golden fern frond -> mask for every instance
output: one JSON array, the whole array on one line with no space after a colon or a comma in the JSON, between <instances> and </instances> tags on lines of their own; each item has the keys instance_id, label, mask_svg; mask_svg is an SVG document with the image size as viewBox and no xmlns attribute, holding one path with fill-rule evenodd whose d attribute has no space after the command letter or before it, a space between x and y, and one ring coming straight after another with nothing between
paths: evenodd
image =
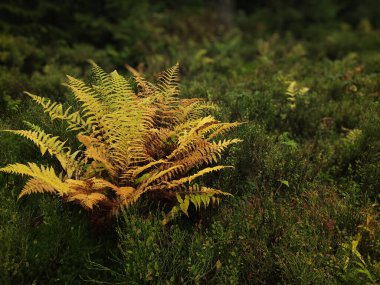
<instances>
[{"instance_id":1,"label":"golden fern frond","mask_svg":"<svg viewBox=\"0 0 380 285\"><path fill-rule=\"evenodd\" d=\"M94 177L95 178L89 179L89 183L91 184L91 191L103 191L108 188L111 189L116 192L118 191L119 187L108 181L103 179Z\"/></svg>"},{"instance_id":2,"label":"golden fern frond","mask_svg":"<svg viewBox=\"0 0 380 285\"><path fill-rule=\"evenodd\" d=\"M208 137L205 141L209 141L219 135L231 130L231 129L236 127L240 125L242 123L237 122L229 123L221 123L217 120L216 120L212 117L211 116L203 118L208 120L204 120L199 123L197 128L195 129L197 134L201 137L203 138L201 139Z\"/></svg>"},{"instance_id":3,"label":"golden fern frond","mask_svg":"<svg viewBox=\"0 0 380 285\"><path fill-rule=\"evenodd\" d=\"M112 190L114 190L114 191L120 198L125 200L126 199L130 198L132 195L132 194L136 192L136 189L133 187L129 186L125 186L123 187L118 187Z\"/></svg>"},{"instance_id":4,"label":"golden fern frond","mask_svg":"<svg viewBox=\"0 0 380 285\"><path fill-rule=\"evenodd\" d=\"M18 199L22 198L24 195L28 195L34 193L56 193L56 189L42 180L38 178L30 178L23 188L21 192L18 197Z\"/></svg>"},{"instance_id":5,"label":"golden fern frond","mask_svg":"<svg viewBox=\"0 0 380 285\"><path fill-rule=\"evenodd\" d=\"M34 124L27 121L23 121L24 124L29 127L29 129L39 132L43 132L43 129L37 125Z\"/></svg>"},{"instance_id":6,"label":"golden fern frond","mask_svg":"<svg viewBox=\"0 0 380 285\"><path fill-rule=\"evenodd\" d=\"M125 103L126 104L130 104L135 103L138 98L132 89L132 88L129 82L123 76L119 75L117 71L113 71L110 75L112 86L113 91L112 102L119 104L119 108L123 108Z\"/></svg>"},{"instance_id":7,"label":"golden fern frond","mask_svg":"<svg viewBox=\"0 0 380 285\"><path fill-rule=\"evenodd\" d=\"M95 77L97 85L93 85L92 88L98 93L98 97L109 109L108 115L113 115L113 111L121 110L124 114L128 114L132 111L136 110L136 106L139 102L136 95L133 91L131 86L128 81L122 76L121 76L115 71L109 74L105 73L98 65L91 61L93 73Z\"/></svg>"},{"instance_id":8,"label":"golden fern frond","mask_svg":"<svg viewBox=\"0 0 380 285\"><path fill-rule=\"evenodd\" d=\"M200 158L202 162L208 164L212 164L214 161L216 164L221 157L221 155L225 150L227 148L234 144L236 144L242 141L243 140L237 139L231 139L229 140L221 140L217 142L212 142L211 146L208 146L203 149L200 149L199 152L202 156Z\"/></svg>"},{"instance_id":9,"label":"golden fern frond","mask_svg":"<svg viewBox=\"0 0 380 285\"><path fill-rule=\"evenodd\" d=\"M99 147L91 147L86 149L85 153L86 157L90 158L97 162L101 164L111 177L116 177L117 175L117 170L110 159L106 151L103 149Z\"/></svg>"},{"instance_id":10,"label":"golden fern frond","mask_svg":"<svg viewBox=\"0 0 380 285\"><path fill-rule=\"evenodd\" d=\"M69 195L68 200L69 201L76 201L86 208L92 210L95 205L102 201L107 200L107 198L104 194L98 193L94 192L96 193L84 194L86 193L77 193Z\"/></svg>"},{"instance_id":11,"label":"golden fern frond","mask_svg":"<svg viewBox=\"0 0 380 285\"><path fill-rule=\"evenodd\" d=\"M204 131L203 130L208 128L210 126L217 124L219 124L219 121L215 119L215 118L211 116L209 116L202 118L202 120L198 123L197 127L193 130L193 132L200 133L204 133Z\"/></svg>"},{"instance_id":12,"label":"golden fern frond","mask_svg":"<svg viewBox=\"0 0 380 285\"><path fill-rule=\"evenodd\" d=\"M124 170L128 167L130 163L140 163L144 161L148 161L150 159L145 150L144 145L144 137L149 128L149 122L144 117L144 110L139 109L133 112L116 112L104 119L110 128L106 135L106 141L109 145L109 148L112 149L111 156L115 162L119 162L119 167Z\"/></svg>"},{"instance_id":13,"label":"golden fern frond","mask_svg":"<svg viewBox=\"0 0 380 285\"><path fill-rule=\"evenodd\" d=\"M142 190L138 190L133 187L127 186L123 187L120 187L120 188L114 192L118 195L117 199L119 207L120 208L126 207L136 202L143 193L143 191ZM114 213L117 214L117 213L119 209L116 209Z\"/></svg>"},{"instance_id":14,"label":"golden fern frond","mask_svg":"<svg viewBox=\"0 0 380 285\"><path fill-rule=\"evenodd\" d=\"M175 96L179 95L179 65L177 62L176 64L165 71L161 73L161 75L158 81L159 81L158 86L161 90L166 96Z\"/></svg>"},{"instance_id":15,"label":"golden fern frond","mask_svg":"<svg viewBox=\"0 0 380 285\"><path fill-rule=\"evenodd\" d=\"M196 118L198 119L190 120L185 120L184 122L178 123L178 124L174 126L174 130L176 133L177 134L186 134L189 130L193 128L200 122L201 118Z\"/></svg>"},{"instance_id":16,"label":"golden fern frond","mask_svg":"<svg viewBox=\"0 0 380 285\"><path fill-rule=\"evenodd\" d=\"M202 129L212 124L219 123L213 117L210 116L203 118L196 121L196 125L189 130L184 130L178 138L177 147L167 158L169 160L175 157L188 153L194 149L197 143L202 143L202 144L206 143L199 134Z\"/></svg>"},{"instance_id":17,"label":"golden fern frond","mask_svg":"<svg viewBox=\"0 0 380 285\"><path fill-rule=\"evenodd\" d=\"M144 188L148 189L148 186L152 184L157 184L163 181L168 181L170 180L184 170L185 166L183 165L176 165L172 166L167 169L160 171L156 171L155 173L151 173L143 183L139 185L138 189L140 189Z\"/></svg>"},{"instance_id":18,"label":"golden fern frond","mask_svg":"<svg viewBox=\"0 0 380 285\"><path fill-rule=\"evenodd\" d=\"M115 177L117 174L117 170L114 165L112 160L110 159L109 152L106 146L106 145L98 140L89 136L84 136L86 135L79 134L77 137L80 142L86 147L85 154L86 157L92 159L97 162L101 163L107 171L111 176L111 177Z\"/></svg>"},{"instance_id":19,"label":"golden fern frond","mask_svg":"<svg viewBox=\"0 0 380 285\"><path fill-rule=\"evenodd\" d=\"M89 60L90 66L91 64L92 73L96 81L96 85L103 87L99 89L98 90L104 95L104 99L108 99L108 95L111 93L112 89L112 81L110 75L108 74L92 60Z\"/></svg>"},{"instance_id":20,"label":"golden fern frond","mask_svg":"<svg viewBox=\"0 0 380 285\"><path fill-rule=\"evenodd\" d=\"M144 138L144 147L147 153L152 159L157 160L161 158L165 157L173 151L176 146L177 136L176 132L172 130L166 128L154 129L155 128L148 130Z\"/></svg>"},{"instance_id":21,"label":"golden fern frond","mask_svg":"<svg viewBox=\"0 0 380 285\"><path fill-rule=\"evenodd\" d=\"M90 192L89 190L89 186L86 180L67 179L66 179L64 182L68 187L74 191L73 193L86 192Z\"/></svg>"},{"instance_id":22,"label":"golden fern frond","mask_svg":"<svg viewBox=\"0 0 380 285\"><path fill-rule=\"evenodd\" d=\"M179 94L178 75L178 65L176 65L161 74L163 75L160 77L158 85L156 86L151 83L146 81L138 72L131 67L127 66L128 70L131 72L140 90L137 95L140 97L147 97L152 99L151 106L156 109L154 119L158 125L163 126L170 126L179 122L180 112L179 107L178 109L179 100L176 96Z\"/></svg>"},{"instance_id":23,"label":"golden fern frond","mask_svg":"<svg viewBox=\"0 0 380 285\"><path fill-rule=\"evenodd\" d=\"M101 178L98 178L94 177L89 179L83 180L79 180L69 179L65 180L65 182L69 187L77 192L85 193L100 192L104 192L108 189L113 189L111 190L116 191L120 188L108 181Z\"/></svg>"},{"instance_id":24,"label":"golden fern frond","mask_svg":"<svg viewBox=\"0 0 380 285\"><path fill-rule=\"evenodd\" d=\"M210 164L217 163L221 159L221 155L224 150L231 145L242 141L238 139L233 139L231 140L227 140L216 142L209 143L204 141L200 141L201 143L191 151L187 153L184 157L176 162L186 166L186 171L187 171L195 167L199 167L205 164Z\"/></svg>"},{"instance_id":25,"label":"golden fern frond","mask_svg":"<svg viewBox=\"0 0 380 285\"><path fill-rule=\"evenodd\" d=\"M68 187L56 174L53 168L51 167L38 166L37 164L33 163L28 163L27 165L18 163L14 163L16 164L11 164L4 167L0 168L0 172L2 172L23 175L27 175L40 180L55 189L56 193L62 196L69 194L74 191Z\"/></svg>"},{"instance_id":26,"label":"golden fern frond","mask_svg":"<svg viewBox=\"0 0 380 285\"><path fill-rule=\"evenodd\" d=\"M62 167L67 173L68 177L72 176L75 170L79 170L79 164L76 159L79 152L71 153L71 149L65 146L65 142L61 141L58 136L52 136L51 134L47 134L42 130L35 129L34 131L30 130L3 130L1 131L13 133L28 139L38 146L42 155L44 155L47 151L51 156L55 156L60 163Z\"/></svg>"},{"instance_id":27,"label":"golden fern frond","mask_svg":"<svg viewBox=\"0 0 380 285\"><path fill-rule=\"evenodd\" d=\"M83 82L77 79L67 75L68 80L68 84L63 84L71 90L74 96L78 101L82 103L81 107L84 117L86 117L86 120L84 120L86 126L90 128L95 124L106 130L104 131L108 130L107 126L103 124L103 119L108 113L107 108L109 107L103 103L97 96L95 91L89 87Z\"/></svg>"},{"instance_id":28,"label":"golden fern frond","mask_svg":"<svg viewBox=\"0 0 380 285\"><path fill-rule=\"evenodd\" d=\"M155 116L154 120L161 126L169 126L177 123L180 115L178 107L179 101L177 97L179 92L178 83L178 67L174 66L163 73L157 86L147 81L135 70L131 67L127 66L128 69L132 74L140 90L137 94L140 97L147 97L152 99L150 106L151 108L155 108Z\"/></svg>"},{"instance_id":29,"label":"golden fern frond","mask_svg":"<svg viewBox=\"0 0 380 285\"><path fill-rule=\"evenodd\" d=\"M66 150L66 152L69 148L65 147L65 142L60 141L59 137L57 136L53 136L42 131L20 130L2 130L3 132L7 132L19 135L20 136L26 138L30 140L40 148L40 151L43 156L47 151L51 155L55 155L60 153Z\"/></svg>"},{"instance_id":30,"label":"golden fern frond","mask_svg":"<svg viewBox=\"0 0 380 285\"><path fill-rule=\"evenodd\" d=\"M176 160L177 162L182 161L184 161L186 165L192 164L190 163L195 160L197 156L197 153L203 156L207 156L207 155L215 152L214 149L213 145L211 143L199 138L197 140L193 140L193 142L189 144L178 153L177 154L172 160Z\"/></svg>"},{"instance_id":31,"label":"golden fern frond","mask_svg":"<svg viewBox=\"0 0 380 285\"><path fill-rule=\"evenodd\" d=\"M213 148L209 146L205 146L200 149L196 149L196 150L190 152L185 156L177 161L177 163L182 164L186 166L186 173L195 167L199 167L203 165L204 164L209 164L204 162L209 158L207 157L212 157L215 152ZM217 158L214 162L216 163L218 162ZM206 158L204 154L205 153L207 154Z\"/></svg>"},{"instance_id":32,"label":"golden fern frond","mask_svg":"<svg viewBox=\"0 0 380 285\"><path fill-rule=\"evenodd\" d=\"M48 113L52 121L56 119L65 120L68 124L68 129L73 130L80 130L89 131L88 127L85 122L82 118L80 112L78 111L71 113L71 107L69 107L65 111L62 104L56 102L52 102L50 99L42 97L32 94L28 92L23 92L34 100L38 104L43 108L45 113Z\"/></svg>"},{"instance_id":33,"label":"golden fern frond","mask_svg":"<svg viewBox=\"0 0 380 285\"><path fill-rule=\"evenodd\" d=\"M208 173L216 171L220 171L221 169L228 168L233 168L232 166L228 166L218 165L219 166L209 167L205 168L194 174L190 176L184 177L180 179L176 180L169 181L168 188L173 188L177 187L186 183L189 183L198 178Z\"/></svg>"},{"instance_id":34,"label":"golden fern frond","mask_svg":"<svg viewBox=\"0 0 380 285\"><path fill-rule=\"evenodd\" d=\"M145 79L139 72L132 67L128 65L125 65L128 70L133 76L133 77L141 91L136 94L140 97L148 97L154 95L159 89L151 83L146 80Z\"/></svg>"},{"instance_id":35,"label":"golden fern frond","mask_svg":"<svg viewBox=\"0 0 380 285\"><path fill-rule=\"evenodd\" d=\"M143 172L153 167L164 163L169 163L164 160L160 159L161 160L153 161L147 164L133 169L128 171L126 171L124 176L131 177L129 178L134 179Z\"/></svg>"},{"instance_id":36,"label":"golden fern frond","mask_svg":"<svg viewBox=\"0 0 380 285\"><path fill-rule=\"evenodd\" d=\"M191 99L182 99L180 103L181 113L181 122L184 122L188 120L195 120L204 116L212 111L216 111L220 109L214 104L209 102L207 102L203 99L195 98Z\"/></svg>"},{"instance_id":37,"label":"golden fern frond","mask_svg":"<svg viewBox=\"0 0 380 285\"><path fill-rule=\"evenodd\" d=\"M220 140L217 142L212 142L214 146L218 148L218 152L222 152L228 147L233 144L236 144L242 142L242 140L240 139L236 139L237 138L233 139L228 139Z\"/></svg>"},{"instance_id":38,"label":"golden fern frond","mask_svg":"<svg viewBox=\"0 0 380 285\"><path fill-rule=\"evenodd\" d=\"M215 130L208 136L207 141L209 141L214 138L231 130L231 129L236 127L242 124L242 123L237 122L233 122L231 123L219 123L217 126L216 130Z\"/></svg>"}]
</instances>

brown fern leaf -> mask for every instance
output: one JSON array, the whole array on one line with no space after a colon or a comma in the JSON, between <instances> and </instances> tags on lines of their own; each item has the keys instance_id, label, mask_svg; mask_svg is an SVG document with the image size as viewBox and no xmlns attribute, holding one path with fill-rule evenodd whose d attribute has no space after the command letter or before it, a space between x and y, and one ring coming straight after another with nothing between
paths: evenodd
<instances>
[{"instance_id":1,"label":"brown fern leaf","mask_svg":"<svg viewBox=\"0 0 380 285\"><path fill-rule=\"evenodd\" d=\"M133 76L133 77L137 84L139 89L141 90L136 94L141 97L146 97L153 96L158 90L158 88L149 82L145 80L143 76L136 70L132 67L128 65L125 65L128 70Z\"/></svg>"},{"instance_id":2,"label":"brown fern leaf","mask_svg":"<svg viewBox=\"0 0 380 285\"><path fill-rule=\"evenodd\" d=\"M100 193L95 193L97 192L88 194L82 193L78 193L70 195L67 200L69 201L73 201L78 202L83 206L88 209L92 210L95 205L102 201L107 200L107 197L104 195Z\"/></svg>"}]
</instances>

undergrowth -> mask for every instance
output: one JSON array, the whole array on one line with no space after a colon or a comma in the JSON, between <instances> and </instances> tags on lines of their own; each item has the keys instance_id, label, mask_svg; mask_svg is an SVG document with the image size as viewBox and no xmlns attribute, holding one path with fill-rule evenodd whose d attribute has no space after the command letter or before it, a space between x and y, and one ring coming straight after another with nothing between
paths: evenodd
<instances>
[{"instance_id":1,"label":"undergrowth","mask_svg":"<svg viewBox=\"0 0 380 285\"><path fill-rule=\"evenodd\" d=\"M174 9L166 0L160 4L144 1L114 1L106 5L87 3L87 13L75 10L76 5L64 4L61 8L38 1L40 7L33 15L30 4L1 4L0 67L0 129L21 129L32 117L35 124L46 126L46 131L64 137L66 126L43 116L37 106L26 101L23 90L79 108L61 82L65 73L92 82L86 60L89 56L107 71L117 68L124 77L124 64L128 62L151 82L160 75L155 73L180 60L181 99L202 98L221 107L214 115L218 121L245 123L230 132L226 139L241 138L243 142L228 149L222 157L223 164L235 166L232 170L200 178L199 184L233 193L220 207L195 211L195 207L188 207L189 218L181 217L162 225L167 208L164 202L152 203L148 198L122 211L118 218L100 227L91 223L87 212L77 205L64 203L49 196L33 196L16 201L25 182L23 178L0 174L0 284L81 284L86 283L137 284L376 284L380 282L379 203L380 159L379 129L380 68L378 6L376 1L366 0L363 5L350 1L344 4L333 1L308 1L296 8L287 1L262 4L238 0L236 6L246 10L235 13L232 23L223 22L213 4L185 3ZM38 148L15 136L0 134L0 165L32 161L45 165L50 159L37 155ZM67 143L77 147L75 135L68 134Z\"/></svg>"}]
</instances>

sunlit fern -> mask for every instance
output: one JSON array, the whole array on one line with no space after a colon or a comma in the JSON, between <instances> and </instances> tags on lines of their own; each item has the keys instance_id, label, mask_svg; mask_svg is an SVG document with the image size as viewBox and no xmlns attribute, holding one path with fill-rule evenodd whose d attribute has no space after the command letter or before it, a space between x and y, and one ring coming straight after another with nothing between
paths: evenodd
<instances>
[{"instance_id":1,"label":"sunlit fern","mask_svg":"<svg viewBox=\"0 0 380 285\"><path fill-rule=\"evenodd\" d=\"M125 78L114 71L108 74L93 62L91 62L96 84L90 86L79 80L69 76L67 85L81 106L80 110L73 111L71 107L65 109L62 104L53 102L49 99L27 93L53 120L64 120L67 124L67 129L78 132L77 137L82 146L75 152L57 137L46 133L39 127L29 123L30 130L6 130L30 140L38 146L42 154L47 152L58 160L61 166L61 170L29 163L24 165L17 163L2 167L0 171L31 176L18 197L33 193L54 193L69 201L78 202L88 209L106 208L109 214L117 214L120 209L134 203L143 195L154 194L162 199L169 200L175 204L168 218L181 211L187 215L191 203L198 209L211 203L219 203L220 196L229 194L220 190L207 187L194 182L200 177L208 173L221 170L227 166L211 166L219 161L224 150L230 146L239 142L239 139L218 139L240 123L221 123L213 117L204 115L207 110L214 107L200 99L179 99L178 64L162 73L157 84L150 83L132 68L128 67L133 76L136 88Z\"/></svg>"},{"instance_id":2,"label":"sunlit fern","mask_svg":"<svg viewBox=\"0 0 380 285\"><path fill-rule=\"evenodd\" d=\"M342 130L346 132L345 136L342 139L344 145L349 146L353 146L361 139L363 134L362 130L358 129L352 129L342 128Z\"/></svg>"},{"instance_id":3,"label":"sunlit fern","mask_svg":"<svg viewBox=\"0 0 380 285\"><path fill-rule=\"evenodd\" d=\"M290 109L294 110L296 107L296 102L297 98L306 94L309 90L309 88L305 87L300 87L298 83L295 81L286 81L288 82L285 82L289 84L286 91L286 94Z\"/></svg>"}]
</instances>

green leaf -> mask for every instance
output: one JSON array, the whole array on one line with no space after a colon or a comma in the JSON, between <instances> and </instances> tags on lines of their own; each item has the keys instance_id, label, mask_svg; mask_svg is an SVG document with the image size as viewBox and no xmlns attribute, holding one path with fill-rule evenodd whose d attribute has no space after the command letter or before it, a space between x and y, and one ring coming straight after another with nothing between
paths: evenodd
<instances>
[{"instance_id":1,"label":"green leaf","mask_svg":"<svg viewBox=\"0 0 380 285\"><path fill-rule=\"evenodd\" d=\"M188 214L189 201L189 197L187 196L186 195L184 202L180 204L180 209L181 207L182 212L186 214L186 216L190 216Z\"/></svg>"},{"instance_id":2,"label":"green leaf","mask_svg":"<svg viewBox=\"0 0 380 285\"><path fill-rule=\"evenodd\" d=\"M289 189L289 182L286 180L278 180L280 183L288 187Z\"/></svg>"},{"instance_id":3,"label":"green leaf","mask_svg":"<svg viewBox=\"0 0 380 285\"><path fill-rule=\"evenodd\" d=\"M201 195L200 197L202 201L202 202L206 208L209 204L210 202L210 196L206 195Z\"/></svg>"},{"instance_id":4,"label":"green leaf","mask_svg":"<svg viewBox=\"0 0 380 285\"><path fill-rule=\"evenodd\" d=\"M181 203L183 203L183 200L181 196L177 193L176 192L176 197L178 202Z\"/></svg>"},{"instance_id":5,"label":"green leaf","mask_svg":"<svg viewBox=\"0 0 380 285\"><path fill-rule=\"evenodd\" d=\"M151 174L149 173L147 173L145 174L140 177L136 179L135 180L135 184L139 184L151 176Z\"/></svg>"}]
</instances>

